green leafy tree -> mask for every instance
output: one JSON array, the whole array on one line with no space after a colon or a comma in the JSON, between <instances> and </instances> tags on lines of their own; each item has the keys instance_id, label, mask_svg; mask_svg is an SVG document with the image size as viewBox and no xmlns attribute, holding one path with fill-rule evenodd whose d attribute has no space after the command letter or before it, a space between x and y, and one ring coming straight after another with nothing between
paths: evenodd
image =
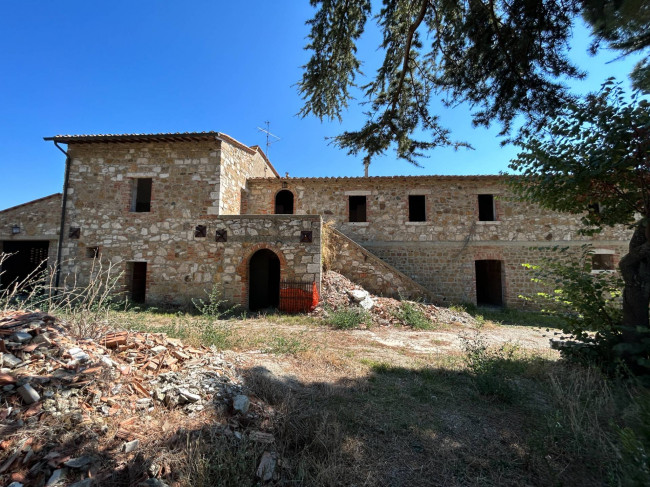
<instances>
[{"instance_id":1,"label":"green leafy tree","mask_svg":"<svg viewBox=\"0 0 650 487\"><path fill-rule=\"evenodd\" d=\"M602 41L626 53L648 49L648 1L597 0L385 0L377 15L372 17L371 0L310 0L318 11L308 23L311 28L307 48L312 54L298 87L305 101L301 114L330 119L341 118L358 87L363 93L367 108L365 124L358 130L345 132L334 138L334 143L352 154L364 154L365 164L394 145L399 157L417 165L417 158L427 150L440 146L470 146L464 142L454 140L439 116L430 108L435 97L450 107L466 101L473 109L473 124L486 126L494 122L501 123L503 135L510 134L516 117L522 115L527 119L524 128L539 128L568 104L576 100L561 81L570 78L580 78L585 75L568 60L567 51L574 21L583 13L594 28L594 51ZM365 77L361 71L362 63L357 56L357 45L370 18L375 20L383 35L379 49L384 59L374 76ZM636 70L641 80L648 69L648 58Z\"/></svg>"},{"instance_id":2,"label":"green leafy tree","mask_svg":"<svg viewBox=\"0 0 650 487\"><path fill-rule=\"evenodd\" d=\"M628 252L621 260L619 266L624 283L622 310L621 342L616 346L624 357L632 358L638 365L650 369L648 354L650 347L649 311L650 299L650 103L637 91L629 98L612 79L603 85L602 90L568 106L540 132L520 141L521 151L509 166L523 175L514 179L513 189L522 198L552 210L582 215L586 233L597 232L608 226L629 223L634 229Z\"/></svg>"}]
</instances>

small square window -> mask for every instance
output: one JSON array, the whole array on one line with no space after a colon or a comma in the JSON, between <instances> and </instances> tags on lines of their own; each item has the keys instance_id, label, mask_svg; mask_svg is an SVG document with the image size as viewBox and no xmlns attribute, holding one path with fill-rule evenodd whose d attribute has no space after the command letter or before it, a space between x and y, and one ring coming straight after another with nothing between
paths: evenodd
<instances>
[{"instance_id":1,"label":"small square window","mask_svg":"<svg viewBox=\"0 0 650 487\"><path fill-rule=\"evenodd\" d=\"M425 195L409 195L409 221L414 222L421 222L426 221L426 213L425 204L426 200Z\"/></svg>"},{"instance_id":2,"label":"small square window","mask_svg":"<svg viewBox=\"0 0 650 487\"><path fill-rule=\"evenodd\" d=\"M195 227L194 236L196 238L203 238L207 237L207 227L204 225L198 225Z\"/></svg>"},{"instance_id":3,"label":"small square window","mask_svg":"<svg viewBox=\"0 0 650 487\"><path fill-rule=\"evenodd\" d=\"M366 196L349 196L349 222L366 222Z\"/></svg>"},{"instance_id":4,"label":"small square window","mask_svg":"<svg viewBox=\"0 0 650 487\"><path fill-rule=\"evenodd\" d=\"M494 196L491 194L479 194L478 197L479 221L496 221L496 215L494 201Z\"/></svg>"},{"instance_id":5,"label":"small square window","mask_svg":"<svg viewBox=\"0 0 650 487\"><path fill-rule=\"evenodd\" d=\"M600 271L598 272L607 271L615 271L614 258L614 254L603 254L599 253L597 254L592 254L592 271Z\"/></svg>"},{"instance_id":6,"label":"small square window","mask_svg":"<svg viewBox=\"0 0 650 487\"><path fill-rule=\"evenodd\" d=\"M86 247L86 257L89 258L94 259L98 257L99 255L99 247L95 246L93 247Z\"/></svg>"},{"instance_id":7,"label":"small square window","mask_svg":"<svg viewBox=\"0 0 650 487\"><path fill-rule=\"evenodd\" d=\"M133 182L131 209L132 212L151 212L152 178L137 178Z\"/></svg>"}]
</instances>

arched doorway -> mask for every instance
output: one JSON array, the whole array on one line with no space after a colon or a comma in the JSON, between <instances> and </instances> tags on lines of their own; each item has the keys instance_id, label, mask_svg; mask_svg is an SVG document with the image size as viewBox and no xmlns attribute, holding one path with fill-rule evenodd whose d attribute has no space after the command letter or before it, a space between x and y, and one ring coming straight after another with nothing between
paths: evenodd
<instances>
[{"instance_id":1,"label":"arched doorway","mask_svg":"<svg viewBox=\"0 0 650 487\"><path fill-rule=\"evenodd\" d=\"M280 261L277 255L273 251L266 249L261 249L254 253L249 262L249 309L252 311L268 308L276 308L279 304L280 276Z\"/></svg>"},{"instance_id":2,"label":"arched doorway","mask_svg":"<svg viewBox=\"0 0 650 487\"><path fill-rule=\"evenodd\" d=\"M281 190L276 194L275 203L275 214L293 214L294 195L291 191L287 190Z\"/></svg>"}]
</instances>

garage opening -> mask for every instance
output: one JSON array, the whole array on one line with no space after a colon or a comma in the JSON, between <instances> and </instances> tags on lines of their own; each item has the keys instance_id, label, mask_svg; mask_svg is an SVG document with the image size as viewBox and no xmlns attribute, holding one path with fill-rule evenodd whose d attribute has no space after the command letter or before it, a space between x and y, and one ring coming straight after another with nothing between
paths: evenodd
<instances>
[{"instance_id":1,"label":"garage opening","mask_svg":"<svg viewBox=\"0 0 650 487\"><path fill-rule=\"evenodd\" d=\"M47 262L49 245L49 241L2 241L2 252L6 254L13 254L5 259L2 265L2 274L0 277L0 284L3 289L36 277L40 271L45 270L47 266Z\"/></svg>"},{"instance_id":2,"label":"garage opening","mask_svg":"<svg viewBox=\"0 0 650 487\"><path fill-rule=\"evenodd\" d=\"M136 303L144 303L146 299L146 286L147 264L146 262L127 262L127 286L128 294L131 300Z\"/></svg>"},{"instance_id":3,"label":"garage opening","mask_svg":"<svg viewBox=\"0 0 650 487\"><path fill-rule=\"evenodd\" d=\"M293 214L294 196L292 192L288 190L282 190L277 193L275 200L275 214Z\"/></svg>"},{"instance_id":4,"label":"garage opening","mask_svg":"<svg viewBox=\"0 0 650 487\"><path fill-rule=\"evenodd\" d=\"M496 260L475 260L477 306L478 305L499 306L503 306L503 280L502 269L503 271L502 261Z\"/></svg>"},{"instance_id":5,"label":"garage opening","mask_svg":"<svg viewBox=\"0 0 650 487\"><path fill-rule=\"evenodd\" d=\"M251 256L249 267L249 310L254 311L269 308L277 308L279 304L280 284L280 261L277 255L273 251L266 249L261 249Z\"/></svg>"}]
</instances>

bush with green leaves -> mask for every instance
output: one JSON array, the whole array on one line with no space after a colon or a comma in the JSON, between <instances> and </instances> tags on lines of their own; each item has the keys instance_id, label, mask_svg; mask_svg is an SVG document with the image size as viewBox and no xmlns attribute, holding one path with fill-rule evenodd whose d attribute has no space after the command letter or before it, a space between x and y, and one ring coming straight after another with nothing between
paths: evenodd
<instances>
[{"instance_id":1,"label":"bush with green leaves","mask_svg":"<svg viewBox=\"0 0 650 487\"><path fill-rule=\"evenodd\" d=\"M343 308L334 311L329 314L327 321L334 327L338 329L352 329L357 328L362 324L370 325L371 319L369 314L364 308Z\"/></svg>"},{"instance_id":2,"label":"bush with green leaves","mask_svg":"<svg viewBox=\"0 0 650 487\"><path fill-rule=\"evenodd\" d=\"M205 291L207 295L207 300L200 298L196 299L192 298L192 303L199 313L205 317L218 320L230 315L236 310L237 306L231 304L228 300L223 298L223 292L221 286L215 283L209 292Z\"/></svg>"},{"instance_id":3,"label":"bush with green leaves","mask_svg":"<svg viewBox=\"0 0 650 487\"><path fill-rule=\"evenodd\" d=\"M558 317L561 328L569 340L562 345L562 352L564 356L576 361L594 363L613 369L623 355L634 355L637 363L642 364L650 349L650 343L637 343L634 350L628 350L629 344L624 344L621 339L623 331L620 301L623 283L618 272L592 272L591 262L592 250L589 245L584 245L577 254L565 248L542 249L548 252L539 265L524 264L533 274L532 280L548 289L544 292L539 292L534 295L521 297L541 305L543 312Z\"/></svg>"},{"instance_id":4,"label":"bush with green leaves","mask_svg":"<svg viewBox=\"0 0 650 487\"><path fill-rule=\"evenodd\" d=\"M433 324L426 316L422 310L418 306L418 304L410 301L402 300L399 307L394 313L394 316L399 319L402 323L415 329L424 330L433 329Z\"/></svg>"},{"instance_id":5,"label":"bush with green leaves","mask_svg":"<svg viewBox=\"0 0 650 487\"><path fill-rule=\"evenodd\" d=\"M461 336L462 346L465 353L463 359L473 378L477 391L481 394L508 403L515 402L517 390L511 377L520 372L524 366L522 361L514 360L517 347L510 344L504 344L498 347L489 347L484 337L478 331L472 336Z\"/></svg>"}]
</instances>

